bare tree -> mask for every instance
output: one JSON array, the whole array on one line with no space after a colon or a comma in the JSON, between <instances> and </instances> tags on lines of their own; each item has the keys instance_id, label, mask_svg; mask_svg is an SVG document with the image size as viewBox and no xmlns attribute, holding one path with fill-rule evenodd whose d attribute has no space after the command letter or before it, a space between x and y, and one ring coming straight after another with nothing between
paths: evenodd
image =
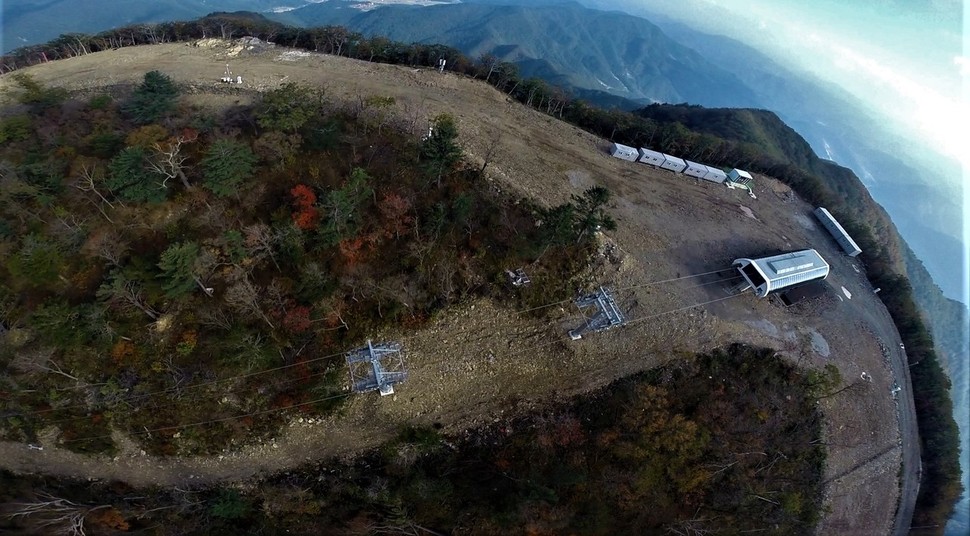
<instances>
[{"instance_id":1,"label":"bare tree","mask_svg":"<svg viewBox=\"0 0 970 536\"><path fill-rule=\"evenodd\" d=\"M15 503L11 505L17 510L4 516L12 519L19 519L31 518L38 527L43 528L53 534L62 534L70 536L85 536L85 517L94 511L111 508L111 505L102 505L93 507L79 504L44 493L40 493L35 501L26 503Z\"/></svg>"},{"instance_id":2,"label":"bare tree","mask_svg":"<svg viewBox=\"0 0 970 536\"><path fill-rule=\"evenodd\" d=\"M98 202L86 196L86 197L99 211L108 222L114 223L103 208L106 204L109 208L114 209L114 205L96 188L102 179L101 175L94 166L89 166L85 164L82 167L78 177L74 181L73 186L82 192L86 193L93 193L101 201Z\"/></svg>"},{"instance_id":3,"label":"bare tree","mask_svg":"<svg viewBox=\"0 0 970 536\"><path fill-rule=\"evenodd\" d=\"M113 230L107 232L94 234L85 247L92 254L107 261L111 266L120 267L128 250L128 243L121 234Z\"/></svg>"},{"instance_id":4,"label":"bare tree","mask_svg":"<svg viewBox=\"0 0 970 536\"><path fill-rule=\"evenodd\" d=\"M11 364L11 368L26 373L50 373L62 376L79 383L84 383L81 379L66 372L53 360L54 348L41 347L35 350L18 352Z\"/></svg>"},{"instance_id":5,"label":"bare tree","mask_svg":"<svg viewBox=\"0 0 970 536\"><path fill-rule=\"evenodd\" d=\"M235 268L232 275L233 282L226 291L225 298L227 304L240 312L261 318L271 329L275 329L274 325L263 311L260 302L260 289L253 284L246 272L240 269Z\"/></svg>"},{"instance_id":6,"label":"bare tree","mask_svg":"<svg viewBox=\"0 0 970 536\"><path fill-rule=\"evenodd\" d=\"M100 298L110 305L119 307L123 309L137 309L141 311L153 320L157 320L159 313L147 303L142 286L138 282L129 279L116 270L107 282L100 287L97 293Z\"/></svg>"},{"instance_id":7,"label":"bare tree","mask_svg":"<svg viewBox=\"0 0 970 536\"><path fill-rule=\"evenodd\" d=\"M266 256L270 258L278 271L282 271L275 257L274 249L278 241L278 237L266 223L257 223L243 228L245 239L244 243L248 254L256 260L260 260Z\"/></svg>"},{"instance_id":8,"label":"bare tree","mask_svg":"<svg viewBox=\"0 0 970 536\"><path fill-rule=\"evenodd\" d=\"M483 174L490 163L495 159L501 155L502 143L502 134L500 130L496 130L480 144L481 155L483 162L479 173Z\"/></svg>"},{"instance_id":9,"label":"bare tree","mask_svg":"<svg viewBox=\"0 0 970 536\"><path fill-rule=\"evenodd\" d=\"M231 329L233 320L230 314L220 307L208 307L197 310L196 315L200 324L214 327L225 330Z\"/></svg>"},{"instance_id":10,"label":"bare tree","mask_svg":"<svg viewBox=\"0 0 970 536\"><path fill-rule=\"evenodd\" d=\"M186 189L192 188L184 172L184 162L189 158L182 150L184 144L189 143L195 140L195 136L189 135L179 135L163 142L158 142L153 145L154 152L153 157L148 159L150 169L166 178L161 185L165 189L168 180L178 177Z\"/></svg>"},{"instance_id":11,"label":"bare tree","mask_svg":"<svg viewBox=\"0 0 970 536\"><path fill-rule=\"evenodd\" d=\"M483 69L486 73L485 81L488 82L490 78L495 71L499 63L498 58L492 54L488 53L480 55L479 61Z\"/></svg>"}]
</instances>

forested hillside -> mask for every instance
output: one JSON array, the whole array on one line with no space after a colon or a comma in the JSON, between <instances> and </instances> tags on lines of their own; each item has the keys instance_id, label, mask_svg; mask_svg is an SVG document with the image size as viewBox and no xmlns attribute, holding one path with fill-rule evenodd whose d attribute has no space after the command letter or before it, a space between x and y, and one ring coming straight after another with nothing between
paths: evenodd
<instances>
[{"instance_id":1,"label":"forested hillside","mask_svg":"<svg viewBox=\"0 0 970 536\"><path fill-rule=\"evenodd\" d=\"M545 303L566 297L594 227L611 223L598 215L609 194L601 189L549 212L498 195L477 179L479 170L463 168L453 119L438 116L431 136L419 143L404 136L381 110L392 102L374 95L363 109L347 108L310 89L288 84L263 96L258 106L214 110L188 107L179 100L179 89L162 73L151 71L130 95L97 94L79 102L20 75L15 96L21 104L0 121L2 175L0 179L0 323L4 416L0 430L5 438L33 442L42 428L56 424L68 449L113 452L112 428L132 429L148 452L168 454L210 453L272 431L281 418L277 409L296 408L311 414L332 412L344 398L343 349L385 326L419 327L443 307L473 295ZM532 274L554 273L524 293L509 294L504 270L532 262ZM178 425L236 414L240 409L256 417L177 432ZM285 370L268 382L265 370ZM192 397L180 385L193 383Z\"/></svg>"},{"instance_id":2,"label":"forested hillside","mask_svg":"<svg viewBox=\"0 0 970 536\"><path fill-rule=\"evenodd\" d=\"M822 470L825 458L817 400L840 382L836 368L806 375L775 356L773 350L736 346L708 355L703 355L615 383L588 396L455 436L443 435L433 427L403 429L396 440L351 461L330 460L259 481L256 485L193 490L167 489L136 493L120 485L45 482L0 472L0 503L21 517L0 526L11 530L36 527L45 521L60 529L75 515L95 534L152 529L154 534L237 534L243 530L272 534L498 534L521 533L548 534L701 534L714 530L734 535L769 530L792 535L812 534L822 512ZM41 490L48 495L44 499L20 502Z\"/></svg>"}]
</instances>

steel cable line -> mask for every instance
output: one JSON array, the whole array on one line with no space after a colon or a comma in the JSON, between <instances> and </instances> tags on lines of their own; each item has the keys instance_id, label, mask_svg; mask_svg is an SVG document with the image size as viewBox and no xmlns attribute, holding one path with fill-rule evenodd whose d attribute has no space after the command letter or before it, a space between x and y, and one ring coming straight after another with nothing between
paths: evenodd
<instances>
[{"instance_id":1,"label":"steel cable line","mask_svg":"<svg viewBox=\"0 0 970 536\"><path fill-rule=\"evenodd\" d=\"M276 386L281 387L296 383L307 381L307 380L328 374L331 371L325 370L302 377L292 378L284 380ZM76 416L66 417L62 419L51 421L44 421L43 426L57 425L89 419L89 415L74 415ZM131 399L125 399L118 401L122 403L128 403ZM132 397L132 399L141 398L145 395L136 395ZM132 406L133 409L151 409L149 408L135 408Z\"/></svg>"},{"instance_id":2,"label":"steel cable line","mask_svg":"<svg viewBox=\"0 0 970 536\"><path fill-rule=\"evenodd\" d=\"M130 435L149 435L152 433L173 430L178 430L211 424L225 422L266 414L282 411L353 395L356 392L351 392L328 396L279 408L272 408L248 413L244 414L183 424L160 427L141 430L130 430L124 432ZM101 439L109 439L113 437L110 433L105 435L91 436L63 440L61 443L74 443L84 441L91 441Z\"/></svg>"},{"instance_id":3,"label":"steel cable line","mask_svg":"<svg viewBox=\"0 0 970 536\"><path fill-rule=\"evenodd\" d=\"M238 375L234 375L185 385L172 387L150 392L134 395L131 399L140 399L182 390L193 389L225 382L232 380L257 376L291 368L310 363L322 361L345 355L349 350L331 354L268 369ZM81 407L86 408L88 404L74 404L57 408L53 408L20 413L20 415L28 416Z\"/></svg>"},{"instance_id":4,"label":"steel cable line","mask_svg":"<svg viewBox=\"0 0 970 536\"><path fill-rule=\"evenodd\" d=\"M614 291L627 290L648 286L666 283L709 275L730 270L728 269L722 269L720 270L712 271L699 274L695 274L662 280L615 288ZM521 314L535 310L541 309L570 302L574 300L573 298L564 300L544 305L537 306L518 311L515 311L515 314Z\"/></svg>"},{"instance_id":5,"label":"steel cable line","mask_svg":"<svg viewBox=\"0 0 970 536\"><path fill-rule=\"evenodd\" d=\"M164 394L214 385L233 380L253 377L288 369L305 364L328 360L344 355L353 348L344 351L314 358L303 361L268 369L193 383L182 386L175 386L132 396L132 401ZM626 290L698 277L726 271L723 269L714 271L651 282L619 288L615 290ZM29 416L40 415L57 411L89 407L84 402L61 407L21 412L18 415ZM554 306L573 301L573 298L514 312L517 314Z\"/></svg>"},{"instance_id":6,"label":"steel cable line","mask_svg":"<svg viewBox=\"0 0 970 536\"><path fill-rule=\"evenodd\" d=\"M279 408L274 408L238 415L184 424L160 427L138 431L126 431L131 435L144 435L162 431L175 430L237 420L249 417L273 413L344 397L348 397L357 394L353 391L324 397ZM625 326L666 315L735 298L742 295L741 293L715 299L649 315L628 321ZM555 339L541 344L517 350L504 356L510 357L523 352L533 350L562 341L561 339ZM109 438L113 436L107 435L91 436L71 439L62 441L62 443L71 443ZM714 283L708 283L700 286L710 285Z\"/></svg>"},{"instance_id":7,"label":"steel cable line","mask_svg":"<svg viewBox=\"0 0 970 536\"><path fill-rule=\"evenodd\" d=\"M236 379L258 376L316 362L332 359L336 357L346 355L345 351L265 370L215 379L179 387L178 386L157 391L135 395L124 402L131 402L173 392L207 386L214 385ZM726 269L713 271L618 288L617 290L626 290L704 276L726 271ZM505 356L509 357L527 351L546 347L560 341L556 339L542 344L520 349ZM84 404L77 404L59 408L22 413L22 415L35 415L55 411L88 406ZM679 311L701 306L723 300L723 299L692 305L646 317L648 319ZM62 424L89 418L82 415L45 423L51 425ZM701 284L689 288L699 288L740 278L740 275L729 278ZM304 378L295 378L285 381L284 385L294 383L325 374L327 372L319 372ZM625 325L638 322L645 319L636 319L628 321ZM565 300L541 307L564 303L571 300Z\"/></svg>"}]
</instances>

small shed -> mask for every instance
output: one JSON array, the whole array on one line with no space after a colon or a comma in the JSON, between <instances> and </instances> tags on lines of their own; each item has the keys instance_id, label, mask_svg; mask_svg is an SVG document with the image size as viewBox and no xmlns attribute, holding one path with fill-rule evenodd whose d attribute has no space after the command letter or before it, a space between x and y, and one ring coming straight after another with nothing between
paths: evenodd
<instances>
[{"instance_id":1,"label":"small shed","mask_svg":"<svg viewBox=\"0 0 970 536\"><path fill-rule=\"evenodd\" d=\"M753 177L746 171L734 168L727 175L727 180L731 182L736 184L749 185L753 182Z\"/></svg>"},{"instance_id":2,"label":"small shed","mask_svg":"<svg viewBox=\"0 0 970 536\"><path fill-rule=\"evenodd\" d=\"M861 253L861 249L835 218L824 207L819 207L813 212L822 225L833 237L846 254L851 257L855 257Z\"/></svg>"},{"instance_id":3,"label":"small shed","mask_svg":"<svg viewBox=\"0 0 970 536\"><path fill-rule=\"evenodd\" d=\"M639 153L637 149L617 143L612 143L610 147L610 154L614 157L629 161L635 162L639 157Z\"/></svg>"},{"instance_id":4,"label":"small shed","mask_svg":"<svg viewBox=\"0 0 970 536\"><path fill-rule=\"evenodd\" d=\"M638 162L644 163L653 166L658 167L662 165L665 159L663 153L643 148L639 148L639 157Z\"/></svg>"},{"instance_id":5,"label":"small shed","mask_svg":"<svg viewBox=\"0 0 970 536\"><path fill-rule=\"evenodd\" d=\"M665 161L659 166L663 169L665 169L679 173L683 172L686 169L687 165L685 161L679 158L674 156L668 155L664 153L663 156Z\"/></svg>"},{"instance_id":6,"label":"small shed","mask_svg":"<svg viewBox=\"0 0 970 536\"><path fill-rule=\"evenodd\" d=\"M686 167L683 173L689 176L701 179L705 177L707 173L707 168L705 165L686 160L685 159Z\"/></svg>"},{"instance_id":7,"label":"small shed","mask_svg":"<svg viewBox=\"0 0 970 536\"><path fill-rule=\"evenodd\" d=\"M705 165L707 173L703 178L706 180L714 182L721 184L727 180L727 174L721 169Z\"/></svg>"},{"instance_id":8,"label":"small shed","mask_svg":"<svg viewBox=\"0 0 970 536\"><path fill-rule=\"evenodd\" d=\"M733 264L739 271L741 275L751 286L758 297L764 297L771 293L787 289L813 281L825 279L829 273L830 267L815 249L808 249L762 258L740 258L735 260Z\"/></svg>"}]
</instances>

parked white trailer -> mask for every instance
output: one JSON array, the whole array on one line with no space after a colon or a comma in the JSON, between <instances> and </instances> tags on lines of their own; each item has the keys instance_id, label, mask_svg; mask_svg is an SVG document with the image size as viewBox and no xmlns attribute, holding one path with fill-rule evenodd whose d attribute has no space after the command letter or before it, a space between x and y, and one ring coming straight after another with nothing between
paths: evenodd
<instances>
[{"instance_id":1,"label":"parked white trailer","mask_svg":"<svg viewBox=\"0 0 970 536\"><path fill-rule=\"evenodd\" d=\"M694 162L685 159L686 166L685 170L682 172L686 175L700 179L704 178L707 173L707 168L705 165Z\"/></svg>"},{"instance_id":2,"label":"parked white trailer","mask_svg":"<svg viewBox=\"0 0 970 536\"><path fill-rule=\"evenodd\" d=\"M661 168L680 173L686 169L687 165L684 160L674 156L668 155L663 153L664 161L660 166Z\"/></svg>"},{"instance_id":3,"label":"parked white trailer","mask_svg":"<svg viewBox=\"0 0 970 536\"><path fill-rule=\"evenodd\" d=\"M638 162L647 164L658 167L662 165L665 159L663 153L643 148L639 148L639 157Z\"/></svg>"},{"instance_id":4,"label":"parked white trailer","mask_svg":"<svg viewBox=\"0 0 970 536\"><path fill-rule=\"evenodd\" d=\"M725 182L727 179L726 173L720 169L705 165L707 173L703 178L706 180L718 183L720 184Z\"/></svg>"},{"instance_id":5,"label":"parked white trailer","mask_svg":"<svg viewBox=\"0 0 970 536\"><path fill-rule=\"evenodd\" d=\"M617 143L613 143L610 147L610 154L614 157L629 161L635 162L639 157L639 153L637 149Z\"/></svg>"},{"instance_id":6,"label":"parked white trailer","mask_svg":"<svg viewBox=\"0 0 970 536\"><path fill-rule=\"evenodd\" d=\"M813 212L822 225L833 237L847 255L851 257L855 257L861 253L861 249L835 218L824 207L819 207Z\"/></svg>"},{"instance_id":7,"label":"parked white trailer","mask_svg":"<svg viewBox=\"0 0 970 536\"><path fill-rule=\"evenodd\" d=\"M731 182L736 184L749 185L753 182L753 177L746 171L734 168L727 175L727 180Z\"/></svg>"}]
</instances>

